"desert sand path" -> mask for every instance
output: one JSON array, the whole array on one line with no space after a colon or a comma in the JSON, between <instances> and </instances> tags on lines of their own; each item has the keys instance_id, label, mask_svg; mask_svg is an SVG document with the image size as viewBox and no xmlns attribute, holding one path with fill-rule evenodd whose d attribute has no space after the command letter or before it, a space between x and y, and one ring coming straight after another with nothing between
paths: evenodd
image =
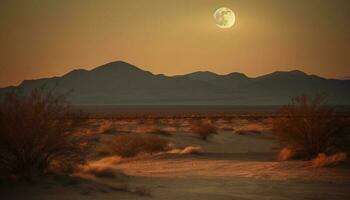
<instances>
[{"instance_id":1,"label":"desert sand path","mask_svg":"<svg viewBox=\"0 0 350 200\"><path fill-rule=\"evenodd\" d=\"M47 184L30 187L16 188L15 192L7 189L10 193L7 199L45 199L50 200L57 199L74 200L78 199L85 200L101 199L106 200L132 200L137 199L174 200L252 200L260 199L265 200L307 200L350 199L350 168L312 168L308 162L300 161L277 162L274 150L274 140L263 135L235 135L231 132L223 132L212 137L207 141L202 141L188 134L177 133L169 138L176 148L183 148L187 146L201 146L203 153L196 155L162 154L121 160L114 156L90 163L94 165L113 168L116 172L120 169L129 176L121 178L93 178L95 183L68 184L64 186L58 186ZM131 188L141 188L151 194L151 197L125 192L116 191L100 186L119 187L124 184Z\"/></svg>"}]
</instances>

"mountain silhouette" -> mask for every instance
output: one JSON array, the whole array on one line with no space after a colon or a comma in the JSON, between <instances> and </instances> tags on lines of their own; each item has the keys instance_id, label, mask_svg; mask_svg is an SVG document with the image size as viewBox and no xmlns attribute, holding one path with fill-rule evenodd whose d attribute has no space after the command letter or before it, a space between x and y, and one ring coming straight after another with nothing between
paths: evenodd
<instances>
[{"instance_id":1,"label":"mountain silhouette","mask_svg":"<svg viewBox=\"0 0 350 200\"><path fill-rule=\"evenodd\" d=\"M0 96L3 98L5 93L15 90L26 92L38 87L53 88L60 93L68 93L67 99L72 103L79 105L152 105L278 105L287 103L292 97L302 94L314 94L319 93L327 95L329 102L333 104L342 105L348 105L350 101L350 80L344 80L328 79L313 75L309 75L303 72L295 70L287 72L279 71L253 78L247 76L241 73L236 72L224 75L219 75L212 72L204 71L194 72L189 74L173 76L157 75L122 61L116 61L101 66L91 70L84 70L82 69L74 70L60 77L56 77L33 80L26 80L16 87L9 87L0 89Z\"/></svg>"}]
</instances>

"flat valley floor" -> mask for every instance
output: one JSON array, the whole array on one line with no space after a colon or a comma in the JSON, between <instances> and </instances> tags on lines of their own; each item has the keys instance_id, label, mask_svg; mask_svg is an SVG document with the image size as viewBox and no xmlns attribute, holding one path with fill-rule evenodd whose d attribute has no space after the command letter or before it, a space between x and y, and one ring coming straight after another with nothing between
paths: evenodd
<instances>
[{"instance_id":1,"label":"flat valley floor","mask_svg":"<svg viewBox=\"0 0 350 200\"><path fill-rule=\"evenodd\" d=\"M94 155L89 161L89 165L102 168L107 167L115 172L116 177L98 177L84 173L77 173L74 177L80 177L78 181L62 180L48 180L39 183L27 184L2 185L0 191L2 199L51 200L63 199L68 200L129 200L145 199L164 200L274 200L309 200L350 199L350 169L348 165L344 165L333 167L313 167L309 161L277 161L277 143L269 132L270 118L245 118L237 117L224 119L216 118L213 123L219 128L218 134L210 136L207 141L201 140L188 131L189 119L184 118L176 119L99 119L91 120L91 126L87 127L85 132L86 136L95 142ZM111 155L103 155L95 152L103 150L104 144L117 134L135 132L141 134L157 134L169 140L175 150L154 155L143 155L133 158L124 159ZM195 154L188 154L180 151L187 147L201 147L201 153ZM164 130L168 134L156 133L158 129Z\"/></svg>"}]
</instances>

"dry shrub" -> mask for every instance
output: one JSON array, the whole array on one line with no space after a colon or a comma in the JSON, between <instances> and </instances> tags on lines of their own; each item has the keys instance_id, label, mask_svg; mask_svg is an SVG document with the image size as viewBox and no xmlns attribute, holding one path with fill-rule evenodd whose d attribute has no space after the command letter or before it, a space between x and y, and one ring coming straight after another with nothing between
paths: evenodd
<instances>
[{"instance_id":1,"label":"dry shrub","mask_svg":"<svg viewBox=\"0 0 350 200\"><path fill-rule=\"evenodd\" d=\"M315 157L320 153L332 153L343 150L347 146L349 145L348 133L348 125L344 119L338 116L334 109L326 104L325 98L319 95L312 98L304 95L292 99L291 103L282 107L280 111L281 117L277 118L273 121L273 132L282 147L290 147L296 150L297 154L306 159L311 159Z\"/></svg>"},{"instance_id":2,"label":"dry shrub","mask_svg":"<svg viewBox=\"0 0 350 200\"><path fill-rule=\"evenodd\" d=\"M294 156L295 158L296 152L295 150L291 148L286 147L282 149L279 152L278 156L278 160L283 161L289 160L293 158Z\"/></svg>"},{"instance_id":3,"label":"dry shrub","mask_svg":"<svg viewBox=\"0 0 350 200\"><path fill-rule=\"evenodd\" d=\"M339 152L341 153L338 153L328 156L326 154L322 153L319 154L316 158L312 160L312 166L315 167L320 167L333 166L338 164L347 160L347 154L343 152Z\"/></svg>"},{"instance_id":4,"label":"dry shrub","mask_svg":"<svg viewBox=\"0 0 350 200\"><path fill-rule=\"evenodd\" d=\"M126 134L118 135L110 142L109 147L110 151L115 154L122 157L132 157L137 155L141 153L147 153L151 154L159 152L165 151L168 149L169 145L169 141L158 136L149 134L145 134L129 133L131 134Z\"/></svg>"},{"instance_id":5,"label":"dry shrub","mask_svg":"<svg viewBox=\"0 0 350 200\"><path fill-rule=\"evenodd\" d=\"M200 120L199 120L191 123L190 130L191 132L199 137L203 140L207 140L207 137L213 134L217 134L217 128L215 126L208 122L204 122Z\"/></svg>"},{"instance_id":6,"label":"dry shrub","mask_svg":"<svg viewBox=\"0 0 350 200\"><path fill-rule=\"evenodd\" d=\"M131 157L135 156L139 153L141 152L140 147L141 147L143 142L141 138L136 135L135 133L133 133L129 134L118 135L110 142L109 147L109 151L112 153L114 153L122 157Z\"/></svg>"},{"instance_id":7,"label":"dry shrub","mask_svg":"<svg viewBox=\"0 0 350 200\"><path fill-rule=\"evenodd\" d=\"M161 152L168 150L170 144L168 140L165 139L155 135L142 135L143 140L142 149L141 147L142 152L143 152L151 154Z\"/></svg>"},{"instance_id":8,"label":"dry shrub","mask_svg":"<svg viewBox=\"0 0 350 200\"><path fill-rule=\"evenodd\" d=\"M52 91L47 91L43 89L37 89L28 94L10 93L0 105L0 176L13 177L17 179L30 179L50 173L69 173L79 164L83 163L85 160L86 144L77 132L78 129L83 127L86 121L85 117L71 111L69 104L65 101L64 96L55 95Z\"/></svg>"}]
</instances>

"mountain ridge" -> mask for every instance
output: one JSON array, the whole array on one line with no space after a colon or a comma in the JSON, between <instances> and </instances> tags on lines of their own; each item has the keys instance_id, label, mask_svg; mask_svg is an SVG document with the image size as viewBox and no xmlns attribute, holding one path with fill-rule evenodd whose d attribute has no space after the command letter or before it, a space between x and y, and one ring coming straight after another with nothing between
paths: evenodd
<instances>
[{"instance_id":1,"label":"mountain ridge","mask_svg":"<svg viewBox=\"0 0 350 200\"><path fill-rule=\"evenodd\" d=\"M208 71L199 71L182 75L168 76L161 74L155 74L123 61L114 61L89 70L81 69L73 70L59 77L55 77L32 80L25 80L16 87L0 88L0 96L4 96L6 92L18 89L26 92L36 88L44 86L49 87L55 87L58 92L74 91L67 98L73 104L84 104L101 105L105 104L126 105L134 104L143 105L155 104L190 105L277 105L287 103L290 98L304 93L309 94L322 93L328 95L331 103L339 105L349 104L350 100L350 96L347 91L350 91L350 81L346 80L328 79L314 75L310 75L298 70L286 71L278 71L260 76L256 77L249 77L242 73L236 72L221 75Z\"/></svg>"}]
</instances>

